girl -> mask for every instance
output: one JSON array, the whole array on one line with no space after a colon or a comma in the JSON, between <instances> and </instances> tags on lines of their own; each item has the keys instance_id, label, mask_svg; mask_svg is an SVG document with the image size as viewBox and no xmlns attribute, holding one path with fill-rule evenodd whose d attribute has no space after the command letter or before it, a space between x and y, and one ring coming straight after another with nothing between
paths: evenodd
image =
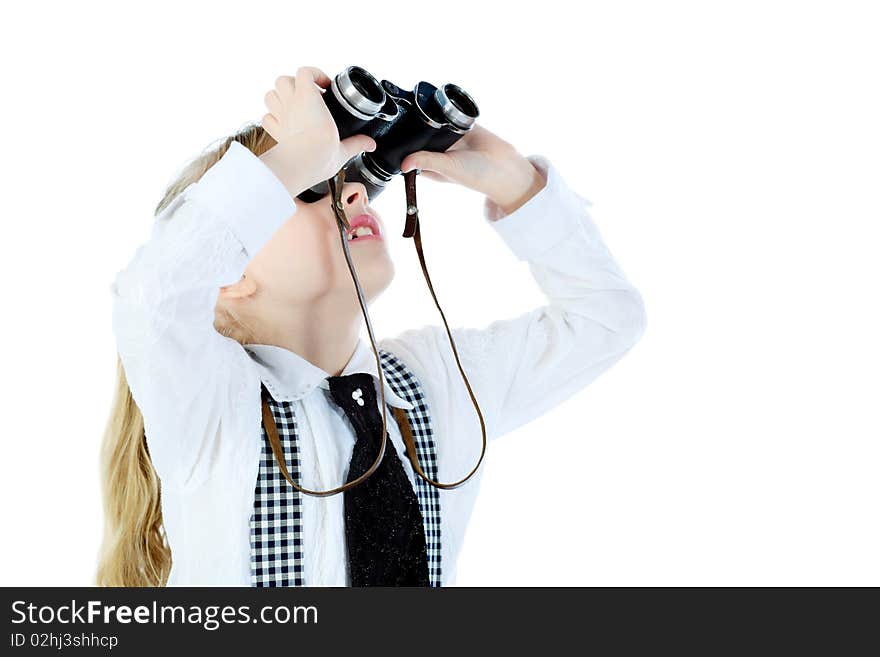
<instances>
[{"instance_id":1,"label":"girl","mask_svg":"<svg viewBox=\"0 0 880 657\"><path fill-rule=\"evenodd\" d=\"M116 397L101 452L106 525L96 583L115 586L200 585L357 585L351 574L371 567L352 551L352 525L345 494L322 496L298 493L279 475L268 444L261 399L270 402L289 471L307 489L327 491L345 482L356 440L351 418L332 394L341 377L367 375L374 386L354 390L355 400L368 399L374 409L380 384L373 348L359 337L363 319L328 198L305 204L296 195L333 175L356 154L376 148L372 138L360 134L341 140L321 96L331 80L316 67L301 67L294 77L281 75L264 99L269 113L187 165L159 203L152 235L110 285L118 352ZM483 216L519 260L527 262L548 303L486 327L453 329L458 355L479 405L489 441L528 423L575 394L621 358L641 338L646 322L642 298L617 265L587 211L587 201L572 190L545 156L521 156L512 145L477 124L446 153L415 152L402 162L404 172L418 167L429 179L460 184L483 195ZM420 461L438 482L458 481L478 459L482 431L444 329L432 324L376 342L383 354L385 404L405 411L420 439ZM418 498L431 586L453 584L456 562L479 485L480 472L458 488L438 491L413 472L397 422L389 421L386 461L401 469ZM360 183L344 183L341 200L352 227L348 245L367 303L390 285L395 271L385 244L386 228ZM389 575L373 584L402 582Z\"/></svg>"}]
</instances>

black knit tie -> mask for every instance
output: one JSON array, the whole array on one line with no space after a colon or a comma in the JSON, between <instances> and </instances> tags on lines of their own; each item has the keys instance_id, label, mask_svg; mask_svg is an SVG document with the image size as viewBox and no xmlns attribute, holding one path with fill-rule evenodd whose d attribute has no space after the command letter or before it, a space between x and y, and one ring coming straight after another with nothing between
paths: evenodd
<instances>
[{"instance_id":1,"label":"black knit tie","mask_svg":"<svg viewBox=\"0 0 880 657\"><path fill-rule=\"evenodd\" d=\"M423 521L416 494L389 436L384 456L375 472L362 483L344 492L345 526L352 586L429 586L426 542ZM331 396L347 415L356 433L356 439L349 467L346 483L358 477L368 470L377 457L381 440L382 417L378 404L373 376L367 373L356 373L348 375L327 377ZM388 423L394 422L394 415L389 411L386 415Z\"/></svg>"}]
</instances>

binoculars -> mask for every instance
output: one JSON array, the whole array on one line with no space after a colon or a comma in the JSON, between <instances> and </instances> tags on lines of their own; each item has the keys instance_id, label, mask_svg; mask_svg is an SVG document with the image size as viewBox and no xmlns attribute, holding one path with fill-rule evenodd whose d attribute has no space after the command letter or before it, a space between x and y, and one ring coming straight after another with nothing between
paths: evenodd
<instances>
[{"instance_id":1,"label":"binoculars","mask_svg":"<svg viewBox=\"0 0 880 657\"><path fill-rule=\"evenodd\" d=\"M365 69L357 66L349 66L333 78L329 87L322 95L338 129L340 141L355 134L367 134L376 141L376 149L371 152L362 152L344 165L344 182L362 182L371 201L379 195L394 175L402 172L401 163L409 154L418 151L444 152L470 130L479 115L479 109L472 97L459 86L449 83L437 87L426 81L419 81L412 91L405 91L388 80L379 81ZM317 202L330 191L326 180L298 194L297 198L308 203Z\"/></svg>"}]
</instances>

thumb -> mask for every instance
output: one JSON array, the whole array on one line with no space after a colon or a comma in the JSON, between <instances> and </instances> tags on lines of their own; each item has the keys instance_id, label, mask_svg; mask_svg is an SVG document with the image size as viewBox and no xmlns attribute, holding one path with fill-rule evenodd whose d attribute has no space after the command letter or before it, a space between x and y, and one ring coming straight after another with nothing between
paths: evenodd
<instances>
[{"instance_id":1,"label":"thumb","mask_svg":"<svg viewBox=\"0 0 880 657\"><path fill-rule=\"evenodd\" d=\"M444 153L440 153L428 151L418 151L407 156L401 163L401 168L404 173L416 168L443 174L447 173L448 168L448 156Z\"/></svg>"},{"instance_id":2,"label":"thumb","mask_svg":"<svg viewBox=\"0 0 880 657\"><path fill-rule=\"evenodd\" d=\"M365 151L370 152L376 149L376 143L373 138L363 134L359 134L348 137L340 142L341 147L346 156L347 161Z\"/></svg>"}]
</instances>

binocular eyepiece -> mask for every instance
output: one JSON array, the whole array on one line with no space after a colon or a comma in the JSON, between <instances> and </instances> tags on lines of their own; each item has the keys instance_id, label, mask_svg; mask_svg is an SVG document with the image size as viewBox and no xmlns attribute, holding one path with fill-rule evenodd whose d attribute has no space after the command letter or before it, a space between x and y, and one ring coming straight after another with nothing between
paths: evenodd
<instances>
[{"instance_id":1,"label":"binocular eyepiece","mask_svg":"<svg viewBox=\"0 0 880 657\"><path fill-rule=\"evenodd\" d=\"M367 134L375 140L377 149L354 156L345 166L345 182L362 182L371 201L379 195L393 176L401 172L401 162L411 153L418 151L444 152L470 130L480 113L474 99L458 85L447 83L439 87L425 81L418 82L412 91L405 91L388 80L379 81L365 69L357 66L349 66L333 78L330 87L321 94L335 122L341 139L357 134ZM317 201L329 192L329 184L324 181L299 194L297 198L309 203Z\"/></svg>"}]
</instances>

